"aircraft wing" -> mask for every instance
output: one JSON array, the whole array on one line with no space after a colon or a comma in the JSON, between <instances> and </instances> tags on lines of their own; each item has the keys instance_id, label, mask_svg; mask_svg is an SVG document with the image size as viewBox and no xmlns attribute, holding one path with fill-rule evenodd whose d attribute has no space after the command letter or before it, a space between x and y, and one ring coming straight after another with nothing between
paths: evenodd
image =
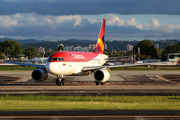
<instances>
[{"instance_id":1,"label":"aircraft wing","mask_svg":"<svg viewBox=\"0 0 180 120\"><path fill-rule=\"evenodd\" d=\"M140 63L132 64L118 65L113 65L105 66L110 69L120 67L128 67L139 66L150 65L148 66L153 65L166 65L170 63L173 63L171 62L154 62L150 63Z\"/></svg>"},{"instance_id":2,"label":"aircraft wing","mask_svg":"<svg viewBox=\"0 0 180 120\"><path fill-rule=\"evenodd\" d=\"M118 57L110 57L106 58L109 60L110 59L114 59L125 58L129 58L133 56L120 56Z\"/></svg>"},{"instance_id":3,"label":"aircraft wing","mask_svg":"<svg viewBox=\"0 0 180 120\"><path fill-rule=\"evenodd\" d=\"M98 69L109 68L109 69L121 67L130 67L137 66L150 65L148 66L153 65L166 65L171 63L173 62L153 62L151 63L140 63L132 64L118 65L113 65L103 66L99 66L85 67L84 66L83 71L93 71Z\"/></svg>"},{"instance_id":4,"label":"aircraft wing","mask_svg":"<svg viewBox=\"0 0 180 120\"><path fill-rule=\"evenodd\" d=\"M3 63L18 64L16 65L28 66L40 68L45 68L45 65L35 64L25 63L11 62L4 61Z\"/></svg>"}]
</instances>

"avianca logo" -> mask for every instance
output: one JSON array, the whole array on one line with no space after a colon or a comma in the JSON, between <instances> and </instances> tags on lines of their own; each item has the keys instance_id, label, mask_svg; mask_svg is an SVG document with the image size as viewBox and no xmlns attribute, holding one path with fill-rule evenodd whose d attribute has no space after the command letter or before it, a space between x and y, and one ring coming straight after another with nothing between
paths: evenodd
<instances>
[{"instance_id":1,"label":"avianca logo","mask_svg":"<svg viewBox=\"0 0 180 120\"><path fill-rule=\"evenodd\" d=\"M72 54L71 52L70 56L74 59L84 59L84 56L81 54Z\"/></svg>"}]
</instances>

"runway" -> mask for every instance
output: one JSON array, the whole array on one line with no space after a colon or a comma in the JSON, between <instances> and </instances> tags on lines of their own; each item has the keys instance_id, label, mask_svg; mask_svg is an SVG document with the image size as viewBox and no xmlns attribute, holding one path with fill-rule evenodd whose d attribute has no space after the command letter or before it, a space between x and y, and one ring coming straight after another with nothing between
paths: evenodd
<instances>
[{"instance_id":1,"label":"runway","mask_svg":"<svg viewBox=\"0 0 180 120\"><path fill-rule=\"evenodd\" d=\"M0 71L0 95L25 95L27 94L40 95L38 94L45 95L96 95L102 96L109 95L107 96L120 95L165 95L165 96L180 95L180 85L179 81L180 77L179 73L180 71L111 71L111 77L105 85L95 85L93 76L65 76L65 86L56 86L55 83L56 76L50 75L49 76L46 81L42 82L34 82L31 77L31 71L10 71ZM180 119L180 110L119 110L65 110L63 111L0 111L0 119L9 119L7 120L16 119L38 119L49 120L54 119L77 120L82 119L105 120L113 119L136 120L141 120L143 119L148 120L152 119L156 120L167 120L169 119L176 120Z\"/></svg>"},{"instance_id":2,"label":"runway","mask_svg":"<svg viewBox=\"0 0 180 120\"><path fill-rule=\"evenodd\" d=\"M66 76L64 77L65 81L65 85L63 86L56 86L55 83L56 76L50 75L49 76L44 82L37 82L33 81L31 77L31 72L33 71L1 71L0 74L0 93L1 95L6 94L17 95L32 94L55 95L110 95L108 96L115 95L180 95L180 85L179 80L180 78L179 71L113 71L111 72L111 76L110 78L105 85L99 85L97 86L95 85L93 75L89 76Z\"/></svg>"},{"instance_id":3,"label":"runway","mask_svg":"<svg viewBox=\"0 0 180 120\"><path fill-rule=\"evenodd\" d=\"M172 111L166 110L162 111L158 110L118 110L70 110L72 111L67 110L61 111L56 110L52 111L9 111L0 112L0 120L3 119L3 120L6 119L10 120L13 119L25 119L50 120L54 119L63 120L82 120L86 119L91 120L112 120L110 119L116 120L120 120L118 119L125 120L167 120L179 120L180 118L179 111L173 110Z\"/></svg>"}]
</instances>

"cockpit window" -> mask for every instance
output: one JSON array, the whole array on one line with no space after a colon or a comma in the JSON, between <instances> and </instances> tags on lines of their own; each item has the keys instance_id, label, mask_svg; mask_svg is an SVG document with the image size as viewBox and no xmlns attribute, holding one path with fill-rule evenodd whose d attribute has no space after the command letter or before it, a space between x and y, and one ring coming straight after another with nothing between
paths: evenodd
<instances>
[{"instance_id":1,"label":"cockpit window","mask_svg":"<svg viewBox=\"0 0 180 120\"><path fill-rule=\"evenodd\" d=\"M61 57L57 58L61 61L63 61L65 60Z\"/></svg>"},{"instance_id":2,"label":"cockpit window","mask_svg":"<svg viewBox=\"0 0 180 120\"><path fill-rule=\"evenodd\" d=\"M54 57L56 58L49 57L48 61L63 61L65 60L61 57Z\"/></svg>"}]
</instances>

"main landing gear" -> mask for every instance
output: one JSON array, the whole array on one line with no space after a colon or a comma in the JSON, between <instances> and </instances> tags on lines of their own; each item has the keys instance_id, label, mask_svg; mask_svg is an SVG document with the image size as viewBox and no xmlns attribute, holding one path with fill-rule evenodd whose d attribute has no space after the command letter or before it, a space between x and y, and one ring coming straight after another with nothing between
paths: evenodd
<instances>
[{"instance_id":1,"label":"main landing gear","mask_svg":"<svg viewBox=\"0 0 180 120\"><path fill-rule=\"evenodd\" d=\"M98 85L99 85L99 82L102 86L103 85L106 83L102 82L95 81L95 84Z\"/></svg>"},{"instance_id":2,"label":"main landing gear","mask_svg":"<svg viewBox=\"0 0 180 120\"><path fill-rule=\"evenodd\" d=\"M56 84L57 86L61 86L65 84L64 83L63 75L59 75L57 76L58 78L56 80Z\"/></svg>"}]
</instances>

